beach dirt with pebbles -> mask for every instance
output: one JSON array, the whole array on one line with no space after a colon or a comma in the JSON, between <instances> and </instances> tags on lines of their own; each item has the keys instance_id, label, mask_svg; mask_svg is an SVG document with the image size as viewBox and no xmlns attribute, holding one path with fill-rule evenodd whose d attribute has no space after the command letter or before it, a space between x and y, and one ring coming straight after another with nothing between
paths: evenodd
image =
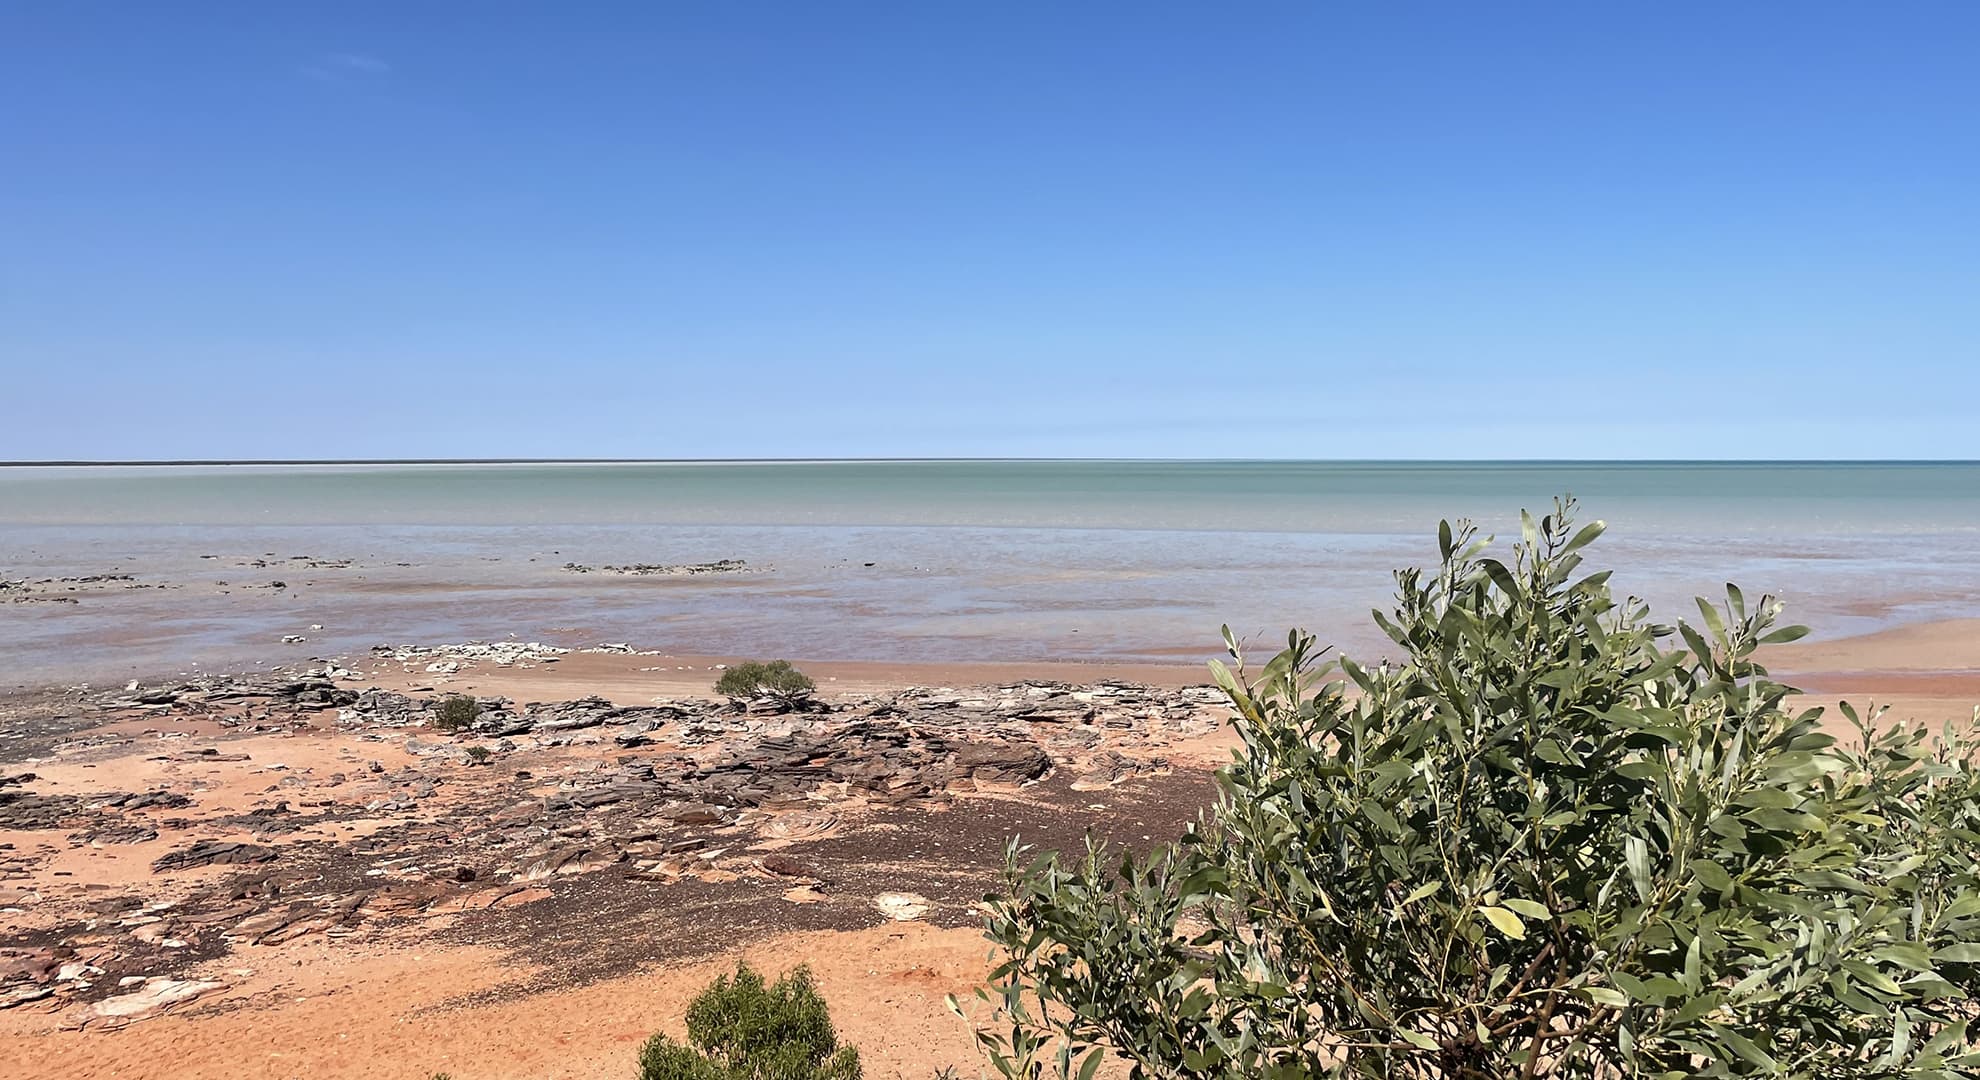
<instances>
[{"instance_id":1,"label":"beach dirt with pebbles","mask_svg":"<svg viewBox=\"0 0 1980 1080\"><path fill-rule=\"evenodd\" d=\"M929 1078L948 1065L976 1075L969 1031L942 1003L979 985L990 962L976 903L997 885L1007 840L1074 849L1090 834L1138 848L1169 840L1215 797L1212 772L1232 747L1220 698L1196 666L805 664L821 683L815 704L715 701L707 691L723 660L604 647L586 651L513 643L387 648L306 670L13 693L0 706L0 1075L29 1077L630 1077L638 1045L656 1029L679 1033L687 999L739 957L775 973L803 961L817 973L845 1040L861 1045L869 1076ZM1812 698L1889 701L1900 715L1963 723L1980 700L1980 623L1944 623L1771 651L1772 666ZM439 701L473 696L479 712L463 730L440 731Z\"/></svg>"}]
</instances>

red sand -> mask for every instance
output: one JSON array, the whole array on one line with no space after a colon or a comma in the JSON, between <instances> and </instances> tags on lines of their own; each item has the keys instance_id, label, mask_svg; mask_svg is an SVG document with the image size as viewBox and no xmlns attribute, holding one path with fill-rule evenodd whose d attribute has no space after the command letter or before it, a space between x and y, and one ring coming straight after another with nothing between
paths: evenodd
<instances>
[{"instance_id":1,"label":"red sand","mask_svg":"<svg viewBox=\"0 0 1980 1080\"><path fill-rule=\"evenodd\" d=\"M966 996L986 970L987 945L976 931L903 923L868 930L792 934L744 944L727 956L477 1005L446 1006L464 994L530 976L515 958L492 949L413 941L393 947L363 947L311 935L282 945L244 947L211 963L226 992L121 1030L61 1030L58 1018L28 1006L0 1012L0 1076L50 1078L395 1078L422 1080L435 1071L475 1080L534 1077L630 1077L638 1045L654 1030L678 1031L687 998L738 955L772 972L802 960L817 972L844 1038L862 1047L869 1077L928 1080L947 1065L970 1077L978 1072L966 1027L943 1008L944 993ZM1777 648L1766 654L1771 668L1821 701L1842 697L1893 704L1898 715L1934 721L1968 722L1980 697L1980 620L1909 627L1861 638ZM393 662L365 665L377 685L468 690L525 700L555 700L596 693L627 704L707 693L718 657L571 654L548 666L469 669L449 679ZM166 778L204 788L203 802L244 807L271 782L267 764L320 773L350 766L353 748L339 739L264 735L228 743L250 746L250 763L149 762L141 752L100 760L35 764L54 790L139 789ZM827 696L860 694L907 685L968 685L1024 678L1085 682L1112 677L1174 686L1207 681L1199 665L948 665L806 663ZM86 883L140 882L165 840L146 844L65 849L51 865ZM405 760L393 744L372 742L360 752L396 768ZM59 841L59 834L17 832L0 837L21 847ZM1177 759L1213 763L1223 752L1217 739ZM193 724L184 746L213 735Z\"/></svg>"}]
</instances>

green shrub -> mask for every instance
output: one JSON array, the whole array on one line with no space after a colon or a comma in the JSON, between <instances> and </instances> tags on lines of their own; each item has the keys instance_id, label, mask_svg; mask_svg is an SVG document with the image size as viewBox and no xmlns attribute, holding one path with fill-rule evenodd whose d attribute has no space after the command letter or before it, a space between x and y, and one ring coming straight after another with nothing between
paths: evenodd
<instances>
[{"instance_id":1,"label":"green shrub","mask_svg":"<svg viewBox=\"0 0 1980 1080\"><path fill-rule=\"evenodd\" d=\"M1003 1076L1079 1071L1110 1050L1133 1060L1137 1076L1177 1078L1923 1077L1980 1077L1970 1021L1980 983L1980 783L1969 733L1874 723L1843 707L1856 741L1843 746L1754 659L1758 647L1801 637L1801 627L1775 628L1779 604L1728 588L1722 608L1699 601L1700 625L1658 626L1640 601L1615 599L1606 572L1578 576L1579 553L1603 526L1573 530L1566 503L1537 523L1527 516L1510 564L1491 558L1467 525L1441 527L1437 568L1399 572L1395 613L1375 618L1403 653L1398 665L1326 661L1303 632L1251 679L1227 630L1237 672L1215 665L1242 740L1214 808L1175 845L1119 860L1091 842L1085 858L1036 860L1014 845L1004 895L993 899L988 932L1006 956L987 993L1001 1020L978 1039Z\"/></svg>"},{"instance_id":2,"label":"green shrub","mask_svg":"<svg viewBox=\"0 0 1980 1080\"><path fill-rule=\"evenodd\" d=\"M723 976L693 1000L687 1014L688 1043L685 1047L658 1033L643 1046L640 1056L640 1080L859 1080L862 1072L857 1048L839 1047L826 1003L817 992L808 970L801 966L767 987L761 975L742 963L732 976Z\"/></svg>"},{"instance_id":3,"label":"green shrub","mask_svg":"<svg viewBox=\"0 0 1980 1080\"><path fill-rule=\"evenodd\" d=\"M482 710L474 697L463 695L451 695L440 702L435 712L434 726L440 731L455 732L469 729Z\"/></svg>"},{"instance_id":4,"label":"green shrub","mask_svg":"<svg viewBox=\"0 0 1980 1080\"><path fill-rule=\"evenodd\" d=\"M716 693L731 697L773 696L788 699L803 698L815 690L814 681L784 660L764 661L751 661L742 663L725 670L713 687Z\"/></svg>"}]
</instances>

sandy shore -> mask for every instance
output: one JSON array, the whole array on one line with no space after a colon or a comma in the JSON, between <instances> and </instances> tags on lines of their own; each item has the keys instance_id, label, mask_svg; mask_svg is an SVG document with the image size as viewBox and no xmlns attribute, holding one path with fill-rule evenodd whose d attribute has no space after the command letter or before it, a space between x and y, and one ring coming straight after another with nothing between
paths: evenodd
<instances>
[{"instance_id":1,"label":"sandy shore","mask_svg":"<svg viewBox=\"0 0 1980 1080\"><path fill-rule=\"evenodd\" d=\"M1229 744L1205 695L1181 689L1205 681L1199 664L966 664L804 663L837 711L819 717L731 716L680 701L705 697L724 657L573 652L503 664L355 656L337 692L378 691L368 703L457 692L524 703L604 697L607 719L473 743L496 749L489 764L473 764L455 741L379 707L355 720L292 700L248 696L94 708L47 692L8 700L0 733L0 779L35 774L15 787L46 801L46 823L16 815L0 833L0 906L8 920L0 988L22 1000L0 1011L0 1075L48 1077L629 1077L638 1044L655 1030L678 1031L686 999L738 956L775 971L801 959L817 970L845 1038L862 1046L870 1077L927 1080L945 1065L976 1074L968 1032L941 1004L977 984L988 960L971 902L992 886L1008 833L1072 845L1090 827L1131 845L1162 840L1210 797L1209 772ZM1876 700L1919 720L1967 722L1980 698L1980 621L1961 620L1770 650L1769 666L1818 702ZM717 789L724 761L748 761L753 776L777 753L790 775L766 789ZM201 840L259 862L174 865ZM867 748L840 761L804 738L816 728ZM1033 742L1050 761L1035 780L1020 750ZM1069 684L1056 692L1009 686L1023 679ZM890 894L918 897L921 907L885 908ZM1116 692L1111 680L1154 688Z\"/></svg>"},{"instance_id":2,"label":"sandy shore","mask_svg":"<svg viewBox=\"0 0 1980 1080\"><path fill-rule=\"evenodd\" d=\"M1890 716L1934 723L1968 724L1975 720L1975 707L1980 705L1980 620L1950 620L1898 628L1861 637L1822 641L1806 641L1767 650L1762 657L1776 677L1806 691L1808 703L1827 705L1846 699L1861 710L1868 703L1891 708Z\"/></svg>"}]
</instances>

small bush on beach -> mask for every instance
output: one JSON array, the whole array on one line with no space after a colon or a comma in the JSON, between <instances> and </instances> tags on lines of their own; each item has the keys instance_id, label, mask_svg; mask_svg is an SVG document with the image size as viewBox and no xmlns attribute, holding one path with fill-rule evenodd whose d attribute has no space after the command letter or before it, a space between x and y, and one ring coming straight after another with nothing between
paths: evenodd
<instances>
[{"instance_id":1,"label":"small bush on beach","mask_svg":"<svg viewBox=\"0 0 1980 1080\"><path fill-rule=\"evenodd\" d=\"M826 1003L817 991L808 970L801 966L770 985L747 965L739 964L733 975L724 975L694 999L687 1012L688 1045L683 1045L657 1033L643 1047L640 1056L640 1080L860 1080L861 1066L857 1048L839 1046Z\"/></svg>"},{"instance_id":2,"label":"small bush on beach","mask_svg":"<svg viewBox=\"0 0 1980 1080\"><path fill-rule=\"evenodd\" d=\"M1403 653L1399 664L1332 661L1302 632L1252 677L1227 629L1235 670L1215 666L1242 740L1214 808L1179 841L1144 858L1090 846L1084 857L1039 856L1013 844L1004 894L992 898L987 930L1005 957L985 994L1000 1019L978 1039L1002 1076L1088 1075L1107 1052L1128 1058L1140 1078L1555 1078L1688 1077L1935 1078L1980 1076L1972 1022L1980 979L1980 787L1971 734L1879 722L1842 707L1853 741L1841 744L1756 658L1762 647L1803 635L1775 624L1780 605L1728 587L1722 605L1699 602L1699 622L1662 625L1579 563L1602 524L1574 529L1569 502L1537 522L1523 515L1523 539L1502 563L1466 524L1441 527L1437 567L1398 572L1396 610L1375 619Z\"/></svg>"},{"instance_id":3,"label":"small bush on beach","mask_svg":"<svg viewBox=\"0 0 1980 1080\"><path fill-rule=\"evenodd\" d=\"M716 693L735 698L770 696L791 699L803 698L815 690L815 682L785 660L743 662L724 671L713 687Z\"/></svg>"},{"instance_id":4,"label":"small bush on beach","mask_svg":"<svg viewBox=\"0 0 1980 1080\"><path fill-rule=\"evenodd\" d=\"M440 731L457 732L469 729L480 714L480 707L475 698L464 695L453 695L442 700L436 708L434 726Z\"/></svg>"}]
</instances>

